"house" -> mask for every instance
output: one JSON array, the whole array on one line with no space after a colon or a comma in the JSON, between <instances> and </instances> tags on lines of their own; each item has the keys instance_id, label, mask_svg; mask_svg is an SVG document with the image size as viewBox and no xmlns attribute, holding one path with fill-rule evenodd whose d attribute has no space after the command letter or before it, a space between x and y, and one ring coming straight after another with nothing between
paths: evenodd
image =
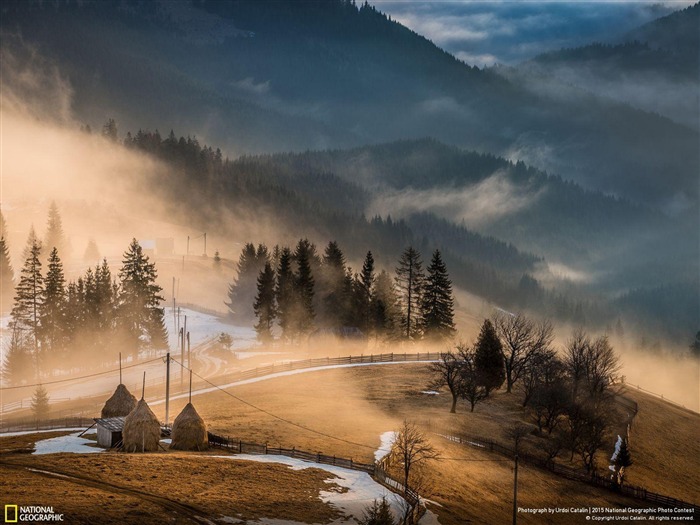
<instances>
[{"instance_id":1,"label":"house","mask_svg":"<svg viewBox=\"0 0 700 525\"><path fill-rule=\"evenodd\" d=\"M123 439L122 432L123 432L125 417L111 417L107 418L94 418L97 430L97 441L98 445L107 448L113 448L120 445Z\"/></svg>"}]
</instances>

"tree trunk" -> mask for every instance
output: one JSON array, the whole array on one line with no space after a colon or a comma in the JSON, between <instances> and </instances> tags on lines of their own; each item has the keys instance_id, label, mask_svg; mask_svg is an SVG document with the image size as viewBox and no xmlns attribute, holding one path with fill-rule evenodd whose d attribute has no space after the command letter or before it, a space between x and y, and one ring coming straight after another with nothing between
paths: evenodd
<instances>
[{"instance_id":1,"label":"tree trunk","mask_svg":"<svg viewBox=\"0 0 700 525\"><path fill-rule=\"evenodd\" d=\"M452 404L451 408L450 413L456 413L456 405L458 400L458 396L456 394L452 394Z\"/></svg>"}]
</instances>

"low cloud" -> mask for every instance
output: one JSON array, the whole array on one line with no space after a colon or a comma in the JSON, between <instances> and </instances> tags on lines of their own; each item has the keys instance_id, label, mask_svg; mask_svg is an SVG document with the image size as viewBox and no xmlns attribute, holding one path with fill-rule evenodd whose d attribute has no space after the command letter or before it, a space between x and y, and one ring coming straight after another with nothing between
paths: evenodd
<instances>
[{"instance_id":1,"label":"low cloud","mask_svg":"<svg viewBox=\"0 0 700 525\"><path fill-rule=\"evenodd\" d=\"M638 26L678 9L692 5L693 1L681 0L650 3L617 1L599 2L512 2L504 1L482 2L465 1L449 2L414 2L382 1L374 2L379 9L407 27L425 36L444 49L472 65L490 65L495 62L508 65L514 65L541 53L565 47L575 47L599 40L610 40ZM483 60L488 55L494 56L495 60Z\"/></svg>"},{"instance_id":2,"label":"low cloud","mask_svg":"<svg viewBox=\"0 0 700 525\"><path fill-rule=\"evenodd\" d=\"M455 189L442 187L427 190L409 189L397 191L389 190L374 199L367 210L370 215L379 214L383 215L390 214L396 218L406 217L419 212L433 212L438 216L458 223L464 221L469 227L479 227L501 218L518 212L534 204L540 196L539 192L534 193L512 184L504 173L498 172L478 183L465 188Z\"/></svg>"}]
</instances>

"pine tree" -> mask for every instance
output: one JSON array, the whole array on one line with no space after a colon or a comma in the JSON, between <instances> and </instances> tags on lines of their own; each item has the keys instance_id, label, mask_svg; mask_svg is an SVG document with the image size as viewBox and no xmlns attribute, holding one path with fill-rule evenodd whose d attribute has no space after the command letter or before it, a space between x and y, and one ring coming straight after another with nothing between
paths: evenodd
<instances>
[{"instance_id":1,"label":"pine tree","mask_svg":"<svg viewBox=\"0 0 700 525\"><path fill-rule=\"evenodd\" d=\"M257 282L257 294L254 306L254 310L258 320L255 326L258 338L264 345L272 342L273 338L272 329L277 315L275 297L275 273L268 261L259 275Z\"/></svg>"},{"instance_id":2,"label":"pine tree","mask_svg":"<svg viewBox=\"0 0 700 525\"><path fill-rule=\"evenodd\" d=\"M46 419L49 413L49 397L45 388L40 383L35 390L31 402L31 409L35 419L37 428L38 428L40 422Z\"/></svg>"},{"instance_id":3,"label":"pine tree","mask_svg":"<svg viewBox=\"0 0 700 525\"><path fill-rule=\"evenodd\" d=\"M2 375L4 383L10 386L18 386L25 382L32 377L32 359L28 342L20 330L15 328L12 332L9 344L4 358Z\"/></svg>"},{"instance_id":4,"label":"pine tree","mask_svg":"<svg viewBox=\"0 0 700 525\"><path fill-rule=\"evenodd\" d=\"M23 250L22 255L22 260L26 260L29 256L31 252L32 248L35 244L39 246L41 250L42 246L37 236L33 225L31 225L26 244Z\"/></svg>"},{"instance_id":5,"label":"pine tree","mask_svg":"<svg viewBox=\"0 0 700 525\"><path fill-rule=\"evenodd\" d=\"M84 261L91 264L99 262L100 257L99 250L95 241L93 238L90 238L86 247L83 258Z\"/></svg>"},{"instance_id":6,"label":"pine tree","mask_svg":"<svg viewBox=\"0 0 700 525\"><path fill-rule=\"evenodd\" d=\"M489 319L485 319L482 325L475 347L475 364L478 375L478 384L486 389L487 396L493 390L500 388L505 380L505 369L502 344L493 325Z\"/></svg>"},{"instance_id":7,"label":"pine tree","mask_svg":"<svg viewBox=\"0 0 700 525\"><path fill-rule=\"evenodd\" d=\"M41 272L41 263L40 258L41 250L39 242L34 239L20 274L20 280L16 288L15 301L11 314L10 328L19 330L31 343L33 348L32 352L35 362L37 375L39 372L40 351L39 340L39 323L44 287L44 282Z\"/></svg>"},{"instance_id":8,"label":"pine tree","mask_svg":"<svg viewBox=\"0 0 700 525\"><path fill-rule=\"evenodd\" d=\"M627 468L633 464L630 453L628 439L623 439L619 451L615 459L615 464L617 475L617 484L621 486L624 482Z\"/></svg>"},{"instance_id":9,"label":"pine tree","mask_svg":"<svg viewBox=\"0 0 700 525\"><path fill-rule=\"evenodd\" d=\"M365 258L363 265L356 287L357 315L358 321L357 323L362 331L367 334L371 331L372 307L372 298L374 291L375 278L374 271L374 260L371 251L368 251Z\"/></svg>"},{"instance_id":10,"label":"pine tree","mask_svg":"<svg viewBox=\"0 0 700 525\"><path fill-rule=\"evenodd\" d=\"M392 338L398 335L399 323L398 298L391 278L387 272L383 270L377 276L375 283L371 301L371 329L377 338Z\"/></svg>"},{"instance_id":11,"label":"pine tree","mask_svg":"<svg viewBox=\"0 0 700 525\"><path fill-rule=\"evenodd\" d=\"M229 301L225 303L229 309L233 318L242 321L250 321L255 317L252 308L255 299L258 273L259 274L268 258L267 249L260 245L257 252L253 243L246 243L242 251L237 264L237 276L233 283L229 286L228 297ZM260 258L257 256L260 252Z\"/></svg>"},{"instance_id":12,"label":"pine tree","mask_svg":"<svg viewBox=\"0 0 700 525\"><path fill-rule=\"evenodd\" d=\"M455 332L454 319L454 302L452 290L452 284L449 278L446 267L441 257L440 252L436 249L432 257L431 262L427 270L428 274L424 287L422 298L422 325L425 337L437 341L453 338Z\"/></svg>"},{"instance_id":13,"label":"pine tree","mask_svg":"<svg viewBox=\"0 0 700 525\"><path fill-rule=\"evenodd\" d=\"M313 303L315 281L312 273L311 262L312 255L315 250L307 239L302 239L298 243L293 256L297 263L297 270L294 281L294 287L298 306L296 314L297 333L302 335L310 333L313 329L315 315Z\"/></svg>"},{"instance_id":14,"label":"pine tree","mask_svg":"<svg viewBox=\"0 0 700 525\"><path fill-rule=\"evenodd\" d=\"M331 241L326 247L322 261L319 283L319 291L322 306L320 323L328 327L337 328L341 327L345 321L350 299L347 288L345 267L346 263L345 257L338 245L335 241Z\"/></svg>"},{"instance_id":15,"label":"pine tree","mask_svg":"<svg viewBox=\"0 0 700 525\"><path fill-rule=\"evenodd\" d=\"M156 283L157 273L154 263L150 262L136 239L133 239L127 251L124 255L123 264L119 274L120 286L118 313L118 320L121 326L122 335L135 354L142 347L149 349L161 349L167 347L167 335L164 322L164 310L159 306L163 298L160 294L163 289Z\"/></svg>"},{"instance_id":16,"label":"pine tree","mask_svg":"<svg viewBox=\"0 0 700 525\"><path fill-rule=\"evenodd\" d=\"M400 318L400 323L403 338L410 340L418 339L422 336L421 315L423 286L425 281L420 254L412 247L408 247L401 256L396 272L395 280L399 298Z\"/></svg>"},{"instance_id":17,"label":"pine tree","mask_svg":"<svg viewBox=\"0 0 700 525\"><path fill-rule=\"evenodd\" d=\"M50 206L49 211L46 237L44 246L49 253L54 247L65 258L67 257L68 247L63 229L61 216L60 215L55 201L53 201Z\"/></svg>"},{"instance_id":18,"label":"pine tree","mask_svg":"<svg viewBox=\"0 0 700 525\"><path fill-rule=\"evenodd\" d=\"M65 289L65 281L63 267L56 248L54 246L49 257L47 274L44 287L40 312L40 331L42 343L42 352L45 358L53 357L52 362L56 362L56 358L60 358L66 342L65 331L66 302Z\"/></svg>"},{"instance_id":19,"label":"pine tree","mask_svg":"<svg viewBox=\"0 0 700 525\"><path fill-rule=\"evenodd\" d=\"M363 515L359 522L360 525L394 525L394 520L390 505L387 501L385 495L379 500L374 500L372 505L365 508Z\"/></svg>"},{"instance_id":20,"label":"pine tree","mask_svg":"<svg viewBox=\"0 0 700 525\"><path fill-rule=\"evenodd\" d=\"M278 321L284 338L290 343L295 337L295 329L294 316L295 304L294 277L292 267L292 256L289 247L284 247L280 253L275 292L278 311Z\"/></svg>"},{"instance_id":21,"label":"pine tree","mask_svg":"<svg viewBox=\"0 0 700 525\"><path fill-rule=\"evenodd\" d=\"M11 305L14 288L14 272L11 263L7 243L5 237L0 237L0 312L4 312Z\"/></svg>"}]
</instances>

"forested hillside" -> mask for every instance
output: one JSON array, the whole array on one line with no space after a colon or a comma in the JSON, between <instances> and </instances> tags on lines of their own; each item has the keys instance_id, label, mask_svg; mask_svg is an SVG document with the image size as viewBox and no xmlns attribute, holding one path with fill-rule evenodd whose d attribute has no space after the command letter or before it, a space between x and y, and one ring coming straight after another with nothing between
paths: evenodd
<instances>
[{"instance_id":1,"label":"forested hillside","mask_svg":"<svg viewBox=\"0 0 700 525\"><path fill-rule=\"evenodd\" d=\"M108 114L116 117L122 129L186 129L224 147L229 154L346 147L369 143L432 136L444 142L523 161L587 186L656 205L666 205L679 194L695 203L695 188L697 131L623 104L590 96L564 97L544 89L533 92L525 82L505 79L495 71L471 68L366 3L360 8L347 1L311 2L159 2L115 1L94 3L9 1L3 4L2 30L3 46L7 50L28 45L52 59L71 86L76 114L84 121L98 126ZM667 175L663 184L656 175L660 169Z\"/></svg>"}]
</instances>

